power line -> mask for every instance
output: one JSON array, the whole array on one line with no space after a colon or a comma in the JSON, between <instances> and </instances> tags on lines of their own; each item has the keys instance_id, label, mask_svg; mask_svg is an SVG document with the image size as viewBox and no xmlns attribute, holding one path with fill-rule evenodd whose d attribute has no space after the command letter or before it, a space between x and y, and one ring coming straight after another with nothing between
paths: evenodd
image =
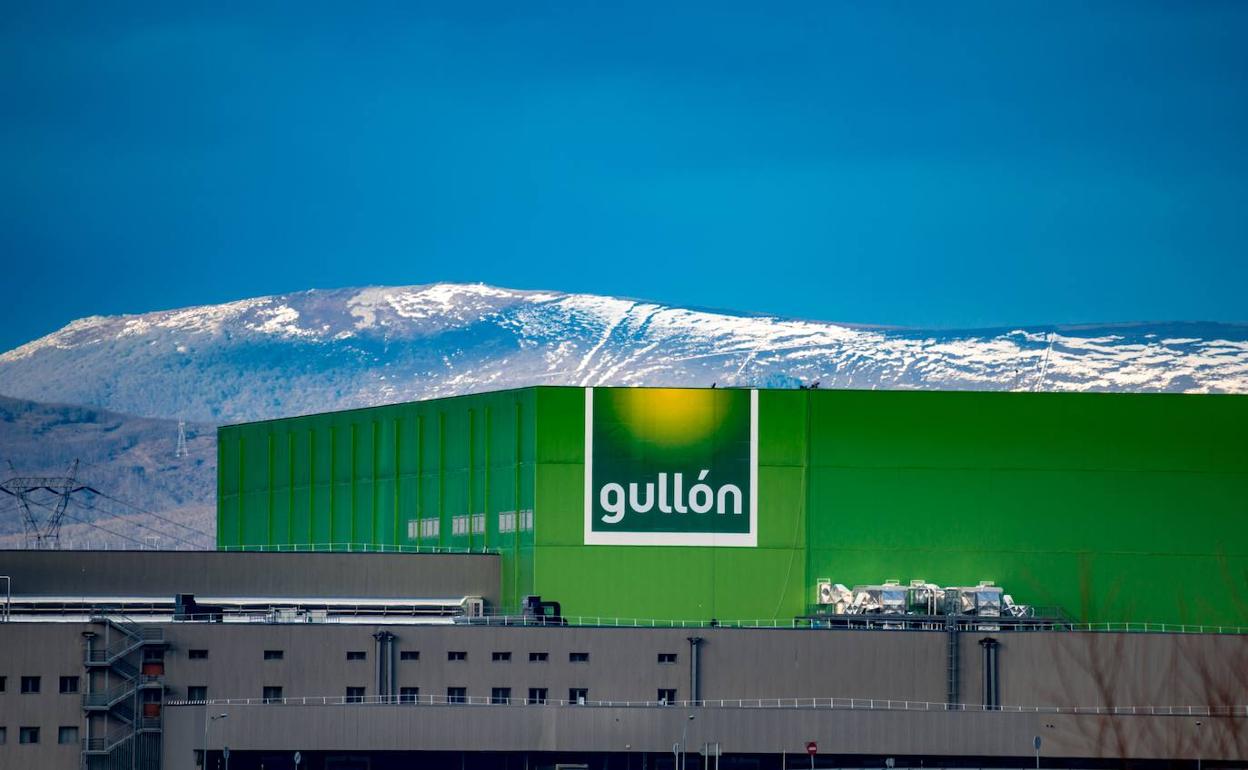
<instances>
[{"instance_id":1,"label":"power line","mask_svg":"<svg viewBox=\"0 0 1248 770\"><path fill-rule=\"evenodd\" d=\"M130 524L153 533L159 536L173 539L181 543L197 548L199 545L173 534L160 531L139 522L138 521L128 520ZM99 513L110 514L118 518L122 518L115 513L76 500L72 501L79 506Z\"/></svg>"},{"instance_id":2,"label":"power line","mask_svg":"<svg viewBox=\"0 0 1248 770\"><path fill-rule=\"evenodd\" d=\"M89 490L99 496L128 507L142 513L183 528L195 534L210 539L213 536L208 533L195 528L173 520L151 511L144 509L108 494L103 493L91 487Z\"/></svg>"},{"instance_id":3,"label":"power line","mask_svg":"<svg viewBox=\"0 0 1248 770\"><path fill-rule=\"evenodd\" d=\"M154 529L137 521L127 520L131 525L151 532L161 537L167 537L189 546L194 549L198 549L200 545L184 539L175 535ZM94 522L73 516L67 513L63 513L81 523L87 524L109 533L146 547L146 543L112 531ZM112 512L74 500L75 504L86 509L113 516L117 518L122 518ZM49 505L35 501L29 501L42 507L52 509Z\"/></svg>"},{"instance_id":4,"label":"power line","mask_svg":"<svg viewBox=\"0 0 1248 770\"><path fill-rule=\"evenodd\" d=\"M65 511L64 516L102 531L111 535L136 544L142 547L146 548L147 544L134 538L128 536L108 529L94 522L77 517Z\"/></svg>"}]
</instances>

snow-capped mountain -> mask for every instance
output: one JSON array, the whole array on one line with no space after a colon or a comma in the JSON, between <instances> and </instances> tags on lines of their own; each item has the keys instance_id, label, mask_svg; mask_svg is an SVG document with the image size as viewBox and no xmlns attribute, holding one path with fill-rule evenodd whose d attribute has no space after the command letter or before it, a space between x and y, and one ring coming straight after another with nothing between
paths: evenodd
<instances>
[{"instance_id":1,"label":"snow-capped mountain","mask_svg":"<svg viewBox=\"0 0 1248 770\"><path fill-rule=\"evenodd\" d=\"M666 306L650 302L593 295L511 290L483 285L439 284L313 291L136 315L85 318L0 356L0 395L88 405L149 417L175 417L215 424L534 384L623 385L794 385L818 381L825 388L899 388L1229 392L1248 393L1248 324L1143 323L963 331L889 329Z\"/></svg>"}]
</instances>

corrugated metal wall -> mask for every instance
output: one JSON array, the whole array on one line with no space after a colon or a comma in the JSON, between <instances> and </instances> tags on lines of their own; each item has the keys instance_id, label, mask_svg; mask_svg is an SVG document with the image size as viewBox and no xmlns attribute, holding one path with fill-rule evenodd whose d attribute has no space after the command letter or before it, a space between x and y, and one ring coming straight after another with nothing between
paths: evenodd
<instances>
[{"instance_id":1,"label":"corrugated metal wall","mask_svg":"<svg viewBox=\"0 0 1248 770\"><path fill-rule=\"evenodd\" d=\"M218 544L225 549L291 548L337 550L496 550L504 555L503 596L513 601L519 586L531 584L531 570L524 574L520 551L531 551L535 438L533 390L526 390L396 405L223 427L219 433Z\"/></svg>"},{"instance_id":2,"label":"corrugated metal wall","mask_svg":"<svg viewBox=\"0 0 1248 770\"><path fill-rule=\"evenodd\" d=\"M501 549L505 603L534 591L562 602L568 614L647 618L788 618L808 611L820 577L848 584L919 578L953 586L994 579L1020 602L1061 607L1081 620L1248 624L1248 397L1228 396L817 391L762 391L759 400L759 537L757 548L584 546L584 391L578 387L529 389L230 427L221 429L219 541L225 547L308 542L323 547L418 545ZM531 510L534 529L501 532L499 512ZM408 521L438 520L437 537L407 537ZM455 518L484 512L485 533L456 530Z\"/></svg>"}]
</instances>

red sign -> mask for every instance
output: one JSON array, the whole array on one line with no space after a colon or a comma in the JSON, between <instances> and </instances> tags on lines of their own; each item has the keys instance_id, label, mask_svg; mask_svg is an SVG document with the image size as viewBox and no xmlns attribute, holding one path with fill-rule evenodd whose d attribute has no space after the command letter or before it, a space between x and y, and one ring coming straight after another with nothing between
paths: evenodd
<instances>
[{"instance_id":1,"label":"red sign","mask_svg":"<svg viewBox=\"0 0 1248 770\"><path fill-rule=\"evenodd\" d=\"M809 755L814 756L818 752L817 742L811 741L806 743L806 750Z\"/></svg>"}]
</instances>

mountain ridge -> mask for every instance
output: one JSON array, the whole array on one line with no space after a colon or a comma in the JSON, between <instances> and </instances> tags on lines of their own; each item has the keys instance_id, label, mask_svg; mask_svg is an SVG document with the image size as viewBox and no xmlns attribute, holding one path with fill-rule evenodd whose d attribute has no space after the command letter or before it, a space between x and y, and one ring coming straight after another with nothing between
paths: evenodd
<instances>
[{"instance_id":1,"label":"mountain ridge","mask_svg":"<svg viewBox=\"0 0 1248 770\"><path fill-rule=\"evenodd\" d=\"M82 404L143 416L190 419L216 424L528 385L793 386L820 381L823 387L1248 393L1248 325L1211 322L1120 322L951 330L833 323L760 314L670 306L645 300L543 290L516 290L480 284L438 283L408 286L376 286L318 289L145 313L79 318L57 331L0 354L0 393L19 398Z\"/></svg>"}]
</instances>

